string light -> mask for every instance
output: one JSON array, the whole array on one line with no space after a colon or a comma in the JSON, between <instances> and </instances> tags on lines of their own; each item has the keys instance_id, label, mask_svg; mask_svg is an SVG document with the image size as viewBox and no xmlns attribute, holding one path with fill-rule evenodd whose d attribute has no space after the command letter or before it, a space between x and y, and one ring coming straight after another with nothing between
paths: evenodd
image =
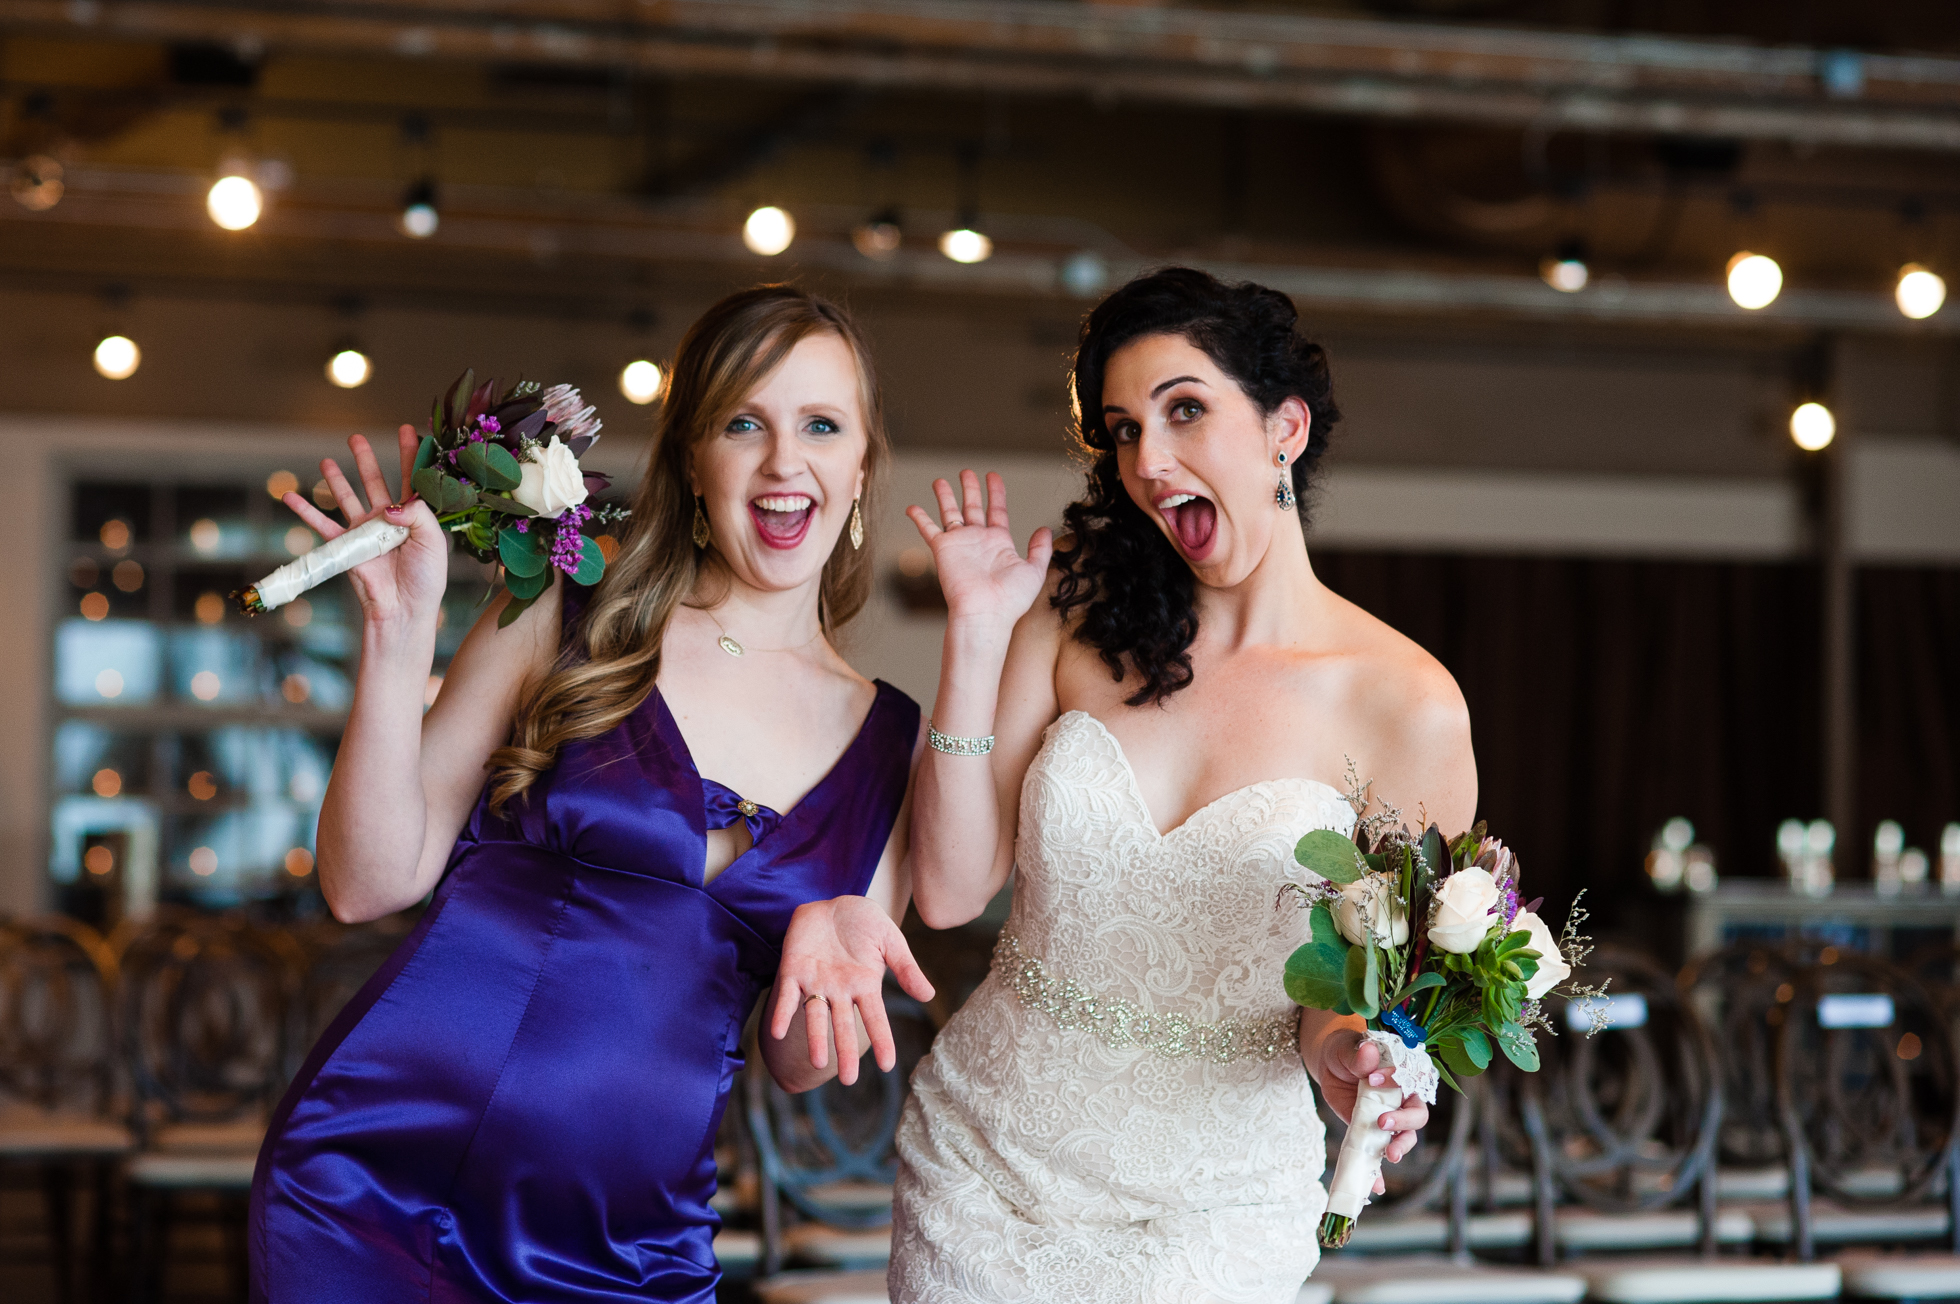
<instances>
[{"instance_id":1,"label":"string light","mask_svg":"<svg viewBox=\"0 0 1960 1304\"><path fill-rule=\"evenodd\" d=\"M1946 294L1945 282L1938 274L1916 263L1909 263L1900 268L1895 294L1897 305L1903 315L1914 320L1921 320L1936 314L1943 304Z\"/></svg>"},{"instance_id":2,"label":"string light","mask_svg":"<svg viewBox=\"0 0 1960 1304\"><path fill-rule=\"evenodd\" d=\"M412 184L404 195L399 224L404 234L415 239L426 239L435 234L440 223L435 184L432 179L425 178Z\"/></svg>"},{"instance_id":3,"label":"string light","mask_svg":"<svg viewBox=\"0 0 1960 1304\"><path fill-rule=\"evenodd\" d=\"M660 367L650 360L640 359L628 363L620 372L619 387L623 395L634 404L643 405L653 402L659 395L663 379Z\"/></svg>"},{"instance_id":4,"label":"string light","mask_svg":"<svg viewBox=\"0 0 1960 1304\"><path fill-rule=\"evenodd\" d=\"M1563 293L1576 293L1584 289L1589 282L1590 272L1581 247L1575 242L1568 241L1560 247L1554 255L1542 261L1540 265L1540 275L1548 286Z\"/></svg>"},{"instance_id":5,"label":"string light","mask_svg":"<svg viewBox=\"0 0 1960 1304\"><path fill-rule=\"evenodd\" d=\"M985 261L993 254L993 242L987 235L969 226L962 225L946 231L939 238L939 249L944 256L955 262L969 265Z\"/></svg>"},{"instance_id":6,"label":"string light","mask_svg":"<svg viewBox=\"0 0 1960 1304\"><path fill-rule=\"evenodd\" d=\"M214 223L228 231L246 230L258 221L263 210L263 198L259 186L248 177L235 172L218 178L207 193L207 211Z\"/></svg>"},{"instance_id":7,"label":"string light","mask_svg":"<svg viewBox=\"0 0 1960 1304\"><path fill-rule=\"evenodd\" d=\"M1794 410L1790 419L1791 437L1798 447L1808 452L1821 451L1833 441L1836 429L1834 416L1826 406L1816 401L1807 401Z\"/></svg>"},{"instance_id":8,"label":"string light","mask_svg":"<svg viewBox=\"0 0 1960 1304\"><path fill-rule=\"evenodd\" d=\"M326 374L331 383L342 389L351 389L362 386L371 378L372 370L370 359L358 348L346 347L333 354L326 366Z\"/></svg>"},{"instance_id":9,"label":"string light","mask_svg":"<svg viewBox=\"0 0 1960 1304\"><path fill-rule=\"evenodd\" d=\"M1783 275L1779 265L1769 257L1744 250L1735 254L1727 264L1727 286L1730 296L1737 305L1747 310L1758 310L1767 306L1777 298L1782 287Z\"/></svg>"},{"instance_id":10,"label":"string light","mask_svg":"<svg viewBox=\"0 0 1960 1304\"><path fill-rule=\"evenodd\" d=\"M762 206L751 212L745 222L742 233L744 243L749 250L761 256L775 256L785 251L793 241L795 233L795 221L788 212L776 206Z\"/></svg>"},{"instance_id":11,"label":"string light","mask_svg":"<svg viewBox=\"0 0 1960 1304\"><path fill-rule=\"evenodd\" d=\"M902 231L899 213L894 209L885 209L871 215L851 232L853 245L862 255L875 260L886 260L897 252L902 243Z\"/></svg>"},{"instance_id":12,"label":"string light","mask_svg":"<svg viewBox=\"0 0 1960 1304\"><path fill-rule=\"evenodd\" d=\"M120 335L110 335L98 342L93 354L93 364L99 375L112 380L123 380L134 374L141 363L141 350L130 338Z\"/></svg>"}]
</instances>

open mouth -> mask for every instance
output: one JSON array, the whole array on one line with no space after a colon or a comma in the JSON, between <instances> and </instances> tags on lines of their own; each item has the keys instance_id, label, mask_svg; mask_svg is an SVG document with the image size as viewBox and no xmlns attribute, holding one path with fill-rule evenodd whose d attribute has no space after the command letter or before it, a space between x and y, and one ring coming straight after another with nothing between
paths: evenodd
<instances>
[{"instance_id":1,"label":"open mouth","mask_svg":"<svg viewBox=\"0 0 1960 1304\"><path fill-rule=\"evenodd\" d=\"M1190 493L1179 493L1168 496L1157 505L1169 528L1174 540L1189 560L1201 560L1208 554L1214 541L1217 516L1215 505L1208 499Z\"/></svg>"},{"instance_id":2,"label":"open mouth","mask_svg":"<svg viewBox=\"0 0 1960 1304\"><path fill-rule=\"evenodd\" d=\"M799 545L807 533L814 511L814 501L807 494L762 496L750 501L749 510L763 541L772 548L792 549Z\"/></svg>"}]
</instances>

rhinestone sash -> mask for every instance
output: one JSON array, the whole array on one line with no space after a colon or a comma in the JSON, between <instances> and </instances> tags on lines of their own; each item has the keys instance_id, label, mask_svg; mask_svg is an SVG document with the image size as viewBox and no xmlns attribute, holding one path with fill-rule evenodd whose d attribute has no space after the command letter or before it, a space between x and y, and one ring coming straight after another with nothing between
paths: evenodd
<instances>
[{"instance_id":1,"label":"rhinestone sash","mask_svg":"<svg viewBox=\"0 0 1960 1304\"><path fill-rule=\"evenodd\" d=\"M1004 929L997 942L993 959L994 969L1027 1007L1050 1014L1061 1028L1085 1028L1116 1049L1142 1047L1168 1058L1197 1058L1223 1065L1250 1058L1268 1061L1297 1046L1298 1010L1261 1020L1233 1019L1210 1024L1198 1023L1181 1014L1150 1014L1131 1001L1101 997L1071 979L1050 973L1041 959L1025 954L1017 938Z\"/></svg>"}]
</instances>

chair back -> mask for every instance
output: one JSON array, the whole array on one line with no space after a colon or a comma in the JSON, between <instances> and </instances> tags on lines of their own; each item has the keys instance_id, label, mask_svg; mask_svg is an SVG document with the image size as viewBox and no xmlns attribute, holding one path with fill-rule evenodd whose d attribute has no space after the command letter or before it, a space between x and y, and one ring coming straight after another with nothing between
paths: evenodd
<instances>
[{"instance_id":1,"label":"chair back","mask_svg":"<svg viewBox=\"0 0 1960 1304\"><path fill-rule=\"evenodd\" d=\"M1791 1189L1797 1254L1805 1260L1814 1255L1810 1196L1819 1190L1846 1205L1883 1206L1919 1203L1943 1189L1948 1205L1948 1241L1960 1250L1960 1116L1960 1067L1947 1011L1926 987L1902 968L1874 957L1842 952L1802 972L1790 1000L1777 1012L1775 1054L1778 1115L1792 1159Z\"/></svg>"},{"instance_id":2,"label":"chair back","mask_svg":"<svg viewBox=\"0 0 1960 1304\"><path fill-rule=\"evenodd\" d=\"M1714 1251L1712 1164L1723 1104L1714 1048L1705 1023L1677 988L1672 975L1652 959L1632 951L1602 946L1587 960L1586 980L1609 985L1610 1004L1591 1007L1607 1025L1589 1034L1575 1004L1548 996L1543 1007L1560 1034L1539 1036L1541 1070L1519 1075L1520 1112L1533 1152L1537 1254L1542 1263L1555 1258L1554 1206L1561 1196L1605 1213L1635 1213L1662 1208L1701 1194L1699 1227L1703 1249Z\"/></svg>"},{"instance_id":3,"label":"chair back","mask_svg":"<svg viewBox=\"0 0 1960 1304\"><path fill-rule=\"evenodd\" d=\"M808 1092L793 1095L779 1088L754 1052L745 1072L746 1124L760 1164L765 1275L778 1271L782 1261L782 1199L804 1218L844 1230L866 1230L891 1223L889 1189L898 1172L894 1138L913 1069L929 1049L936 1027L926 1008L888 983L883 997L898 1053L896 1067L885 1073L867 1055L856 1082L847 1087L835 1078Z\"/></svg>"},{"instance_id":4,"label":"chair back","mask_svg":"<svg viewBox=\"0 0 1960 1304\"><path fill-rule=\"evenodd\" d=\"M286 1079L289 1004L297 956L290 938L235 916L185 915L164 917L130 935L122 958L121 1035L136 1097L135 1128L144 1140L159 1123L226 1123L269 1111Z\"/></svg>"},{"instance_id":5,"label":"chair back","mask_svg":"<svg viewBox=\"0 0 1960 1304\"><path fill-rule=\"evenodd\" d=\"M1692 960L1677 977L1677 985L1712 1033L1724 1103L1716 1150L1716 1163L1758 1169L1786 1163L1786 1138L1778 1116L1775 1093L1775 1026L1806 964L1802 954L1789 948L1746 944L1724 948Z\"/></svg>"},{"instance_id":6,"label":"chair back","mask_svg":"<svg viewBox=\"0 0 1960 1304\"><path fill-rule=\"evenodd\" d=\"M302 956L302 968L291 1011L286 1074L289 1078L297 1073L307 1053L341 1011L391 955L413 925L393 918L361 925L324 924L307 929L296 937Z\"/></svg>"},{"instance_id":7,"label":"chair back","mask_svg":"<svg viewBox=\"0 0 1960 1304\"><path fill-rule=\"evenodd\" d=\"M87 925L58 915L0 923L0 1095L45 1111L76 1110L97 1116L109 1112L115 1092L113 1020L110 994L116 982L117 961L102 937Z\"/></svg>"}]
</instances>

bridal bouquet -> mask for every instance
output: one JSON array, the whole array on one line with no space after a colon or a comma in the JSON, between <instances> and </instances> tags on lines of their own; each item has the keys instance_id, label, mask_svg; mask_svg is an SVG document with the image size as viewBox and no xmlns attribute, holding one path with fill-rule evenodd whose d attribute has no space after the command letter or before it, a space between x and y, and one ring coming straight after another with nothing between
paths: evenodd
<instances>
[{"instance_id":1,"label":"bridal bouquet","mask_svg":"<svg viewBox=\"0 0 1960 1304\"><path fill-rule=\"evenodd\" d=\"M1328 829L1309 833L1297 844L1295 859L1318 878L1313 883L1287 885L1310 909L1310 941L1293 952L1285 967L1285 992L1299 1005L1362 1017L1393 1079L1379 1088L1362 1081L1337 1163L1318 1240L1327 1249L1344 1246L1374 1186L1391 1134L1373 1124L1410 1093L1434 1104L1439 1079L1461 1091L1453 1076L1479 1075L1499 1052L1525 1072L1539 1068L1535 1033L1552 1029L1538 1002L1571 976L1590 948L1576 929L1586 916L1575 907L1558 940L1536 913L1537 901L1520 906L1517 858L1481 825L1447 843L1434 824L1416 838L1394 813L1358 824L1355 840ZM1575 987L1567 994L1584 999L1597 993Z\"/></svg>"},{"instance_id":2,"label":"bridal bouquet","mask_svg":"<svg viewBox=\"0 0 1960 1304\"><path fill-rule=\"evenodd\" d=\"M599 540L583 532L589 527L625 517L624 509L588 506L587 496L608 487L605 475L584 470L578 461L598 438L602 423L574 386L521 381L501 392L495 379L479 385L467 369L446 394L434 400L429 434L422 438L408 487L430 506L440 524L480 561L501 564L503 582L513 597L500 616L499 626L513 622L548 586L554 568L582 586L596 584L607 560ZM309 552L233 596L240 611L251 616L275 609L327 580L401 545L409 529L377 516Z\"/></svg>"}]
</instances>

